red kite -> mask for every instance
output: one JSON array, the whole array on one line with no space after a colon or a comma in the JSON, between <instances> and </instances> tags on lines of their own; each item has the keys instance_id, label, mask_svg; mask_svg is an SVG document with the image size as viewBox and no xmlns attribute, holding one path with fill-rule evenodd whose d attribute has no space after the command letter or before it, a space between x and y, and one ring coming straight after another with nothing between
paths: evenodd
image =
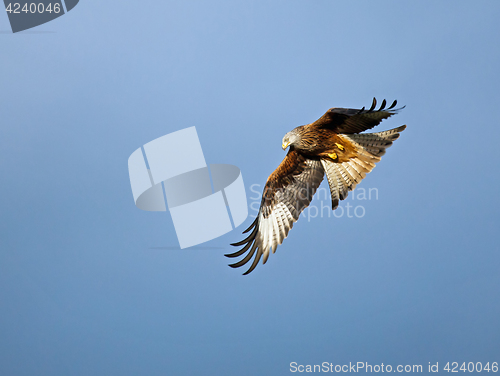
<instances>
[{"instance_id":1,"label":"red kite","mask_svg":"<svg viewBox=\"0 0 500 376\"><path fill-rule=\"evenodd\" d=\"M329 183L333 211L337 208L340 200L344 200L348 194L375 166L385 151L406 127L406 125L386 131L375 133L359 133L377 126L384 119L388 118L403 108L394 109L398 101L393 102L389 108L385 109L386 99L376 111L376 98L369 109L330 108L321 118L310 124L297 127L285 135L282 142L283 151L289 147L287 155L278 167L269 177L266 183L257 219L243 233L251 232L247 238L231 245L236 246L244 246L241 250L225 256L230 257L241 256L248 251L247 255L240 261L229 266L235 268L244 265L254 257L252 264L245 275L254 270L262 256L265 265L272 248L273 254L286 237L301 213L310 203L325 174Z\"/></svg>"}]
</instances>

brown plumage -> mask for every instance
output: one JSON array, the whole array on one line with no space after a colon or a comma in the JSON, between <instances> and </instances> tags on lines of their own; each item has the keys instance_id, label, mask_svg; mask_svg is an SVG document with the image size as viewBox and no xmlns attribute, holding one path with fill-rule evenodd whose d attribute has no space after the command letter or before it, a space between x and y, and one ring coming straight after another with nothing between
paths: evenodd
<instances>
[{"instance_id":1,"label":"brown plumage","mask_svg":"<svg viewBox=\"0 0 500 376\"><path fill-rule=\"evenodd\" d=\"M287 155L278 167L269 177L265 186L258 216L244 233L251 231L248 237L232 246L244 246L241 250L225 256L230 257L238 257L248 252L246 256L238 262L230 265L235 268L244 265L254 257L253 263L244 274L250 273L257 265L263 255L263 263L267 262L271 248L273 253L286 237L301 213L310 203L325 174L330 188L333 211L337 208L340 200L344 200L348 194L375 166L385 151L406 127L405 125L385 132L358 134L374 127L403 108L395 109L397 101L393 102L389 108L385 109L386 103L384 99L379 109L375 111L376 101L374 97L371 109L357 109L331 108L323 116L313 123L295 128L284 136L282 145L283 149L289 148Z\"/></svg>"}]
</instances>

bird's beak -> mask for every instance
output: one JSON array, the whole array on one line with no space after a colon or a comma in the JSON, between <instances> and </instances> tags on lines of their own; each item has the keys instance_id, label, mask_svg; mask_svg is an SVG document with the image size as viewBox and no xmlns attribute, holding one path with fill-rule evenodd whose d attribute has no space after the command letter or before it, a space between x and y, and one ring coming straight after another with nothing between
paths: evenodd
<instances>
[{"instance_id":1,"label":"bird's beak","mask_svg":"<svg viewBox=\"0 0 500 376\"><path fill-rule=\"evenodd\" d=\"M285 150L290 144L290 142L287 142L282 144L282 149Z\"/></svg>"}]
</instances>

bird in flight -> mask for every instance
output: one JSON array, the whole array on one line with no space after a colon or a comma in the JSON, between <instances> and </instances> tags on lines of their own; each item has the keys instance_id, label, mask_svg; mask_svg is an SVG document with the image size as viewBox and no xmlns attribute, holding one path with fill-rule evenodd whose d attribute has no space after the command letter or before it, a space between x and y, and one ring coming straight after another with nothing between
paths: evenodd
<instances>
[{"instance_id":1,"label":"bird in flight","mask_svg":"<svg viewBox=\"0 0 500 376\"><path fill-rule=\"evenodd\" d=\"M406 127L406 125L378 133L359 133L377 126L384 119L388 118L403 108L396 108L396 100L386 109L386 99L382 102L380 108L376 109L377 102L374 98L370 109L331 108L321 117L313 123L297 127L285 135L282 141L283 151L289 146L289 151L279 166L268 178L263 193L259 212L253 223L243 233L251 232L245 239L231 245L244 248L226 256L232 258L241 256L247 253L243 259L229 266L236 268L244 265L254 258L250 267L244 274L248 274L253 271L263 255L263 265L267 262L271 250L274 252L287 236L294 223L298 220L301 213L310 203L325 174L329 183L333 211L337 208L340 200L344 200L348 194L374 167L386 150Z\"/></svg>"}]
</instances>

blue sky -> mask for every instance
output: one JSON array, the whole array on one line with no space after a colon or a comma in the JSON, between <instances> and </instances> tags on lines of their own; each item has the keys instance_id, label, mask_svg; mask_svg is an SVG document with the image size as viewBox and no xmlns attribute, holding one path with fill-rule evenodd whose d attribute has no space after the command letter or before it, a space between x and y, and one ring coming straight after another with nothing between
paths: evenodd
<instances>
[{"instance_id":1,"label":"blue sky","mask_svg":"<svg viewBox=\"0 0 500 376\"><path fill-rule=\"evenodd\" d=\"M292 1L243 2L226 1L102 2L83 0L67 15L27 32L11 34L6 13L0 16L0 171L3 176L0 199L0 371L1 375L199 375L290 375L290 363L306 364L362 362L397 365L439 363L441 371L446 362L499 362L500 334L500 248L496 240L499 222L498 169L500 54L500 4L496 1L411 3L392 1ZM374 96L408 106L399 114L379 125L380 131L407 123L407 129L358 188L377 189L379 199L344 201L364 207L365 216L300 219L276 254L247 277L227 266L230 243L241 240L241 231L251 222L198 248L180 251L169 214L142 212L134 206L127 169L128 156L143 144L171 132L195 125L208 163L230 163L241 168L249 198L251 184L262 184L284 157L280 142L286 131L319 118L330 107L367 107Z\"/></svg>"}]
</instances>

